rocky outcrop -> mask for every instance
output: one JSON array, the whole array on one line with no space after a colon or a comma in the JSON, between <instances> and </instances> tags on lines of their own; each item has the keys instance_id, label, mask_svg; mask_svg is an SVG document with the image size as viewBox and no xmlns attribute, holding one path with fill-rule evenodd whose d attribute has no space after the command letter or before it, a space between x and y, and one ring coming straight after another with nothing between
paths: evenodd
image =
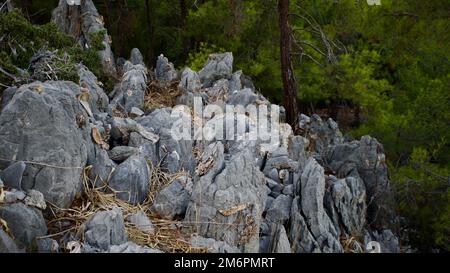
<instances>
[{"instance_id":1,"label":"rocky outcrop","mask_svg":"<svg viewBox=\"0 0 450 273\"><path fill-rule=\"evenodd\" d=\"M98 12L92 0L82 0L80 5L69 5L68 0L60 0L58 6L52 13L52 21L56 23L60 31L68 34L72 36L85 48L94 46L95 35L101 35L103 49L98 51L105 72L112 76L116 76L117 72L115 64L115 61L111 47L111 39L108 35L104 24L103 17Z\"/></svg>"},{"instance_id":2,"label":"rocky outcrop","mask_svg":"<svg viewBox=\"0 0 450 273\"><path fill-rule=\"evenodd\" d=\"M388 170L382 145L375 139L369 136L363 136L360 141L354 141L328 147L324 156L324 160L329 168L335 172L338 177L344 177L348 176L359 180L364 183L365 190L367 195L367 202L368 206L367 210L368 222L378 228L382 228L387 226L392 218L391 212L389 209L389 204L391 192L388 176Z\"/></svg>"},{"instance_id":3,"label":"rocky outcrop","mask_svg":"<svg viewBox=\"0 0 450 273\"><path fill-rule=\"evenodd\" d=\"M197 170L200 177L194 184L193 191L186 215L185 220L199 235L225 241L232 246L238 246L243 252L257 252L259 248L258 234L262 213L265 203L265 181L264 176L254 164L254 160L250 152L244 151L233 156L225 162L223 152L223 146L219 141L208 147L201 159ZM201 168L209 160L213 160L209 170Z\"/></svg>"},{"instance_id":4,"label":"rocky outcrop","mask_svg":"<svg viewBox=\"0 0 450 273\"><path fill-rule=\"evenodd\" d=\"M179 87L185 91L195 93L200 91L201 87L201 83L198 74L189 68L185 68L182 73L181 76L181 80L179 86Z\"/></svg>"},{"instance_id":5,"label":"rocky outcrop","mask_svg":"<svg viewBox=\"0 0 450 273\"><path fill-rule=\"evenodd\" d=\"M121 76L113 91L107 96L94 74L81 64L75 67L81 82L77 83L61 81L36 82L7 90L3 93L0 117L0 217L6 221L12 235L0 228L0 251L17 252L35 242L39 252L58 252L60 247L75 246L72 252L153 253L161 251L130 242L125 230L131 227L149 236L158 235L158 221L180 221L170 227L172 231L192 234L183 238L184 243L216 253L255 252L282 253L345 252L345 238L358 238L359 250L366 251L366 245L375 240L380 244L382 252L399 252L398 239L389 228L392 215L389 209L390 187L382 144L370 136L351 141L344 138L333 119L324 120L317 115L299 115L300 135L295 135L290 125L283 122L285 114L284 108L272 104L257 91L250 78L241 71L233 71L233 53L211 54L202 69L197 72L185 67L181 74L165 56L159 56L154 71L148 71L139 49L132 49L129 61L119 57ZM84 170L97 189L136 209L125 213L119 208L102 207L83 224L84 230L78 234L68 233L57 241L47 238L38 238L48 233L42 212L50 203L63 208L70 205L83 186L81 178ZM90 46L92 34L104 30L103 23L91 0L82 1L82 6L69 6L65 0L61 0L53 16L60 29L78 39L83 46ZM150 80L161 89L178 87L181 95L172 99L189 107L180 108L170 105L155 109L144 108L146 95L154 90L148 86ZM113 58L106 34L102 32L105 49L99 52L107 73L116 74ZM180 117L189 118L190 124L182 120L181 127L189 130L187 139L175 139L173 129L180 125ZM217 112L205 114L191 108L198 97L202 106L216 107ZM271 120L271 113L258 109L258 116L251 115L256 106L265 106L269 110L279 110L280 120ZM231 117L220 112L228 107L238 111ZM261 120L266 122L256 131L252 131ZM225 124L224 133L214 130Z\"/></svg>"},{"instance_id":6,"label":"rocky outcrop","mask_svg":"<svg viewBox=\"0 0 450 273\"><path fill-rule=\"evenodd\" d=\"M342 134L339 129L337 123L330 118L328 120L324 121L316 114L309 117L303 114L299 116L299 128L303 130L306 135L311 139L311 144L314 151L319 155L323 152L325 148L329 146L333 146L338 144L342 144L344 140Z\"/></svg>"},{"instance_id":7,"label":"rocky outcrop","mask_svg":"<svg viewBox=\"0 0 450 273\"><path fill-rule=\"evenodd\" d=\"M299 193L299 198L295 198L291 216L298 221L292 221L290 238L298 238L298 240L294 240L295 245L301 246L298 250L302 251L308 249L323 252L342 252L343 250L339 240L339 233L326 212L324 207L325 183L324 169L311 157L307 163L302 173L300 180L294 184L294 191ZM302 231L304 236L298 235L298 231ZM301 225L299 229L293 228L297 225ZM296 211L297 206L300 211Z\"/></svg>"},{"instance_id":8,"label":"rocky outcrop","mask_svg":"<svg viewBox=\"0 0 450 273\"><path fill-rule=\"evenodd\" d=\"M342 179L338 179L334 177L327 177L327 190L324 202L329 215L332 220L335 227L338 228L343 227L346 234L362 234L366 220L366 213L367 209L366 200L366 193L364 183L359 178L349 177Z\"/></svg>"},{"instance_id":9,"label":"rocky outcrop","mask_svg":"<svg viewBox=\"0 0 450 273\"><path fill-rule=\"evenodd\" d=\"M78 64L77 67L78 74L80 78L80 85L82 89L81 91L87 93L88 100L89 106L93 114L99 114L106 111L109 104L109 100L101 86L100 88L100 83L95 75L90 71L82 64Z\"/></svg>"}]
</instances>

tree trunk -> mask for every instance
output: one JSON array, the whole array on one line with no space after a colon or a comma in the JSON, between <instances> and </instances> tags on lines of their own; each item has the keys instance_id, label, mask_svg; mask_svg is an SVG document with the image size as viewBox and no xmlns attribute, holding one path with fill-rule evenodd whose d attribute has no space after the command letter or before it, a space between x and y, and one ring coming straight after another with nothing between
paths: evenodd
<instances>
[{"instance_id":1,"label":"tree trunk","mask_svg":"<svg viewBox=\"0 0 450 273\"><path fill-rule=\"evenodd\" d=\"M116 31L116 51L118 56L126 56L130 53L125 51L126 47L128 30L129 30L129 26L128 22L129 12L126 0L119 0L117 6L118 4L117 10L118 8L118 16L116 26L117 24Z\"/></svg>"},{"instance_id":2,"label":"tree trunk","mask_svg":"<svg viewBox=\"0 0 450 273\"><path fill-rule=\"evenodd\" d=\"M154 63L155 59L154 52L154 45L155 47L154 39L154 26L153 19L152 6L150 2L150 0L146 0L145 2L146 10L146 15L148 39L149 43L147 53L148 63Z\"/></svg>"},{"instance_id":3,"label":"tree trunk","mask_svg":"<svg viewBox=\"0 0 450 273\"><path fill-rule=\"evenodd\" d=\"M182 41L182 49L183 47L182 54L182 58L183 62L187 60L189 51L189 42L187 34L187 22L188 10L186 2L186 0L179 0L180 8L180 33Z\"/></svg>"},{"instance_id":4,"label":"tree trunk","mask_svg":"<svg viewBox=\"0 0 450 273\"><path fill-rule=\"evenodd\" d=\"M297 96L297 89L292 67L291 58L291 31L289 25L288 19L289 7L289 0L278 0L279 25L280 29L280 46L281 68L282 79L284 91L284 104L286 111L286 119L289 124L294 125L297 118L298 113Z\"/></svg>"}]
</instances>

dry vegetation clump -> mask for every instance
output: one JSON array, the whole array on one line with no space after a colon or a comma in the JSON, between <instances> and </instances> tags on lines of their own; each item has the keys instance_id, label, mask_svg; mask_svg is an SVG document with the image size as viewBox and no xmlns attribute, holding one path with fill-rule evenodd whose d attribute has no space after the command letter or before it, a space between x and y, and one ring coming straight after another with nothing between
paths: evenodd
<instances>
[{"instance_id":1,"label":"dry vegetation clump","mask_svg":"<svg viewBox=\"0 0 450 273\"><path fill-rule=\"evenodd\" d=\"M144 110L147 111L157 108L170 107L174 107L176 104L176 98L181 95L181 91L178 86L180 81L173 81L169 83L163 83L157 80L153 80L153 81L149 83L145 97L144 101Z\"/></svg>"},{"instance_id":2,"label":"dry vegetation clump","mask_svg":"<svg viewBox=\"0 0 450 273\"><path fill-rule=\"evenodd\" d=\"M346 235L342 237L341 236L340 240L343 247L345 253L364 253L364 251L363 244L359 241L362 241L358 238L353 236Z\"/></svg>"},{"instance_id":3,"label":"dry vegetation clump","mask_svg":"<svg viewBox=\"0 0 450 273\"><path fill-rule=\"evenodd\" d=\"M82 176L84 184L84 192L78 196L71 207L66 209L59 208L54 205L50 205L53 216L47 223L50 235L44 236L56 239L60 238L71 233L80 238L82 243L84 240L84 225L87 220L97 212L105 210L109 210L115 207L121 208L125 219L130 215L140 211L145 212L152 222L155 228L154 233L149 233L141 230L129 222L125 221L126 231L130 240L142 246L146 246L168 252L181 252L185 253L200 252L207 252L206 248L193 247L189 243L190 234L186 233L182 228L184 223L177 221L159 219L154 215L150 213L150 208L157 192L174 181L179 177L187 174L184 173L170 174L163 172L159 166L154 166L150 181L152 181L148 198L142 205L132 205L125 201L116 198L114 191L106 186L97 188L92 185L96 184L88 177L89 167L85 168Z\"/></svg>"}]
</instances>

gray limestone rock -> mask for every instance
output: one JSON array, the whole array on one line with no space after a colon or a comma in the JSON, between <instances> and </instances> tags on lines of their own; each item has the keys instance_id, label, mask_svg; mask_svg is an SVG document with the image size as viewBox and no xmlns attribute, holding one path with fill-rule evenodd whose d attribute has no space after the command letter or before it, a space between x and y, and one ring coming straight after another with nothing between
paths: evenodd
<instances>
[{"instance_id":1,"label":"gray limestone rock","mask_svg":"<svg viewBox=\"0 0 450 273\"><path fill-rule=\"evenodd\" d=\"M219 141L210 145L204 153L196 173L201 176L194 182L194 186L184 222L189 225L202 236L224 241L232 246L238 246L243 252L257 252L259 248L259 238L258 233L261 220L261 215L264 209L266 196L265 177L256 166L256 162L249 151L245 150L231 157L225 165L223 154L223 146Z\"/></svg>"},{"instance_id":2,"label":"gray limestone rock","mask_svg":"<svg viewBox=\"0 0 450 273\"><path fill-rule=\"evenodd\" d=\"M4 231L0 227L0 253L22 253L25 251L24 250L19 248L12 238Z\"/></svg>"},{"instance_id":3,"label":"gray limestone rock","mask_svg":"<svg viewBox=\"0 0 450 273\"><path fill-rule=\"evenodd\" d=\"M104 250L108 250L111 245L119 245L127 242L127 236L125 231L125 227L122 212L119 208L113 208L112 210L104 211L99 212L94 215L86 222L85 227L85 242L92 247L97 248Z\"/></svg>"},{"instance_id":4,"label":"gray limestone rock","mask_svg":"<svg viewBox=\"0 0 450 273\"><path fill-rule=\"evenodd\" d=\"M162 190L156 194L151 210L163 218L172 220L178 217L183 217L186 211L189 201L190 194L186 188L186 178L184 179L176 180L170 184Z\"/></svg>"},{"instance_id":5,"label":"gray limestone rock","mask_svg":"<svg viewBox=\"0 0 450 273\"><path fill-rule=\"evenodd\" d=\"M37 164L27 164L21 183L22 190L35 189L43 193L46 200L60 207L68 206L81 188L81 173L87 161L88 146L92 144L89 127L79 121L88 119L76 97L80 92L80 87L70 82L49 82L44 83L36 82L21 86L15 93L13 98L2 111L0 115L0 157L5 159L37 162ZM0 168L4 168L9 165L10 161L0 161Z\"/></svg>"},{"instance_id":6,"label":"gray limestone rock","mask_svg":"<svg viewBox=\"0 0 450 273\"><path fill-rule=\"evenodd\" d=\"M0 172L0 178L4 181L4 185L8 187L20 190L22 189L21 185L22 181L22 177L26 167L26 165L23 161L19 161L14 163L13 163L7 167L7 168Z\"/></svg>"},{"instance_id":7,"label":"gray limestone rock","mask_svg":"<svg viewBox=\"0 0 450 273\"><path fill-rule=\"evenodd\" d=\"M176 80L178 77L178 73L174 66L171 62L167 61L169 60L161 54L162 55L158 56L157 62L155 70L156 79L160 81L166 82L170 82Z\"/></svg>"},{"instance_id":8,"label":"gray limestone rock","mask_svg":"<svg viewBox=\"0 0 450 273\"><path fill-rule=\"evenodd\" d=\"M27 247L38 237L43 236L47 234L47 227L42 214L40 210L33 208L28 207L22 203L14 203L10 204L4 205L0 207L0 218L6 221L8 227L11 231L14 236L20 247Z\"/></svg>"},{"instance_id":9,"label":"gray limestone rock","mask_svg":"<svg viewBox=\"0 0 450 273\"><path fill-rule=\"evenodd\" d=\"M201 87L201 84L200 79L197 73L189 68L185 68L182 73L181 76L181 80L179 84L179 87L186 91L194 93L200 91Z\"/></svg>"},{"instance_id":10,"label":"gray limestone rock","mask_svg":"<svg viewBox=\"0 0 450 273\"><path fill-rule=\"evenodd\" d=\"M49 238L45 238L43 239L37 239L36 242L37 249L38 253L58 253L59 251L59 245L57 241L53 239Z\"/></svg>"},{"instance_id":11,"label":"gray limestone rock","mask_svg":"<svg viewBox=\"0 0 450 273\"><path fill-rule=\"evenodd\" d=\"M102 37L102 44L104 48L98 52L105 72L112 76L116 75L115 61L111 47L111 41L104 26L103 17L98 12L92 0L85 0L81 2L81 5L69 5L69 1L65 0L60 0L58 5L52 13L52 21L56 23L60 31L68 34L74 37L84 48L93 46L93 40L98 33L101 33Z\"/></svg>"},{"instance_id":12,"label":"gray limestone rock","mask_svg":"<svg viewBox=\"0 0 450 273\"><path fill-rule=\"evenodd\" d=\"M348 235L362 234L362 231L366 222L366 193L364 183L360 178L348 177L344 179L337 179L333 177L327 180L328 188L325 197L325 205L334 224L338 229L339 225L345 229L340 232L344 232Z\"/></svg>"},{"instance_id":13,"label":"gray limestone rock","mask_svg":"<svg viewBox=\"0 0 450 273\"><path fill-rule=\"evenodd\" d=\"M226 79L230 78L232 73L233 67L233 54L229 52L221 54L211 54L202 70L198 73L201 81L204 87L208 87L212 86L213 82L219 79Z\"/></svg>"},{"instance_id":14,"label":"gray limestone rock","mask_svg":"<svg viewBox=\"0 0 450 273\"><path fill-rule=\"evenodd\" d=\"M135 155L139 153L139 149L135 147L125 146L117 146L112 149L113 150L108 151L109 158L114 161L121 162L129 158L130 156Z\"/></svg>"},{"instance_id":15,"label":"gray limestone rock","mask_svg":"<svg viewBox=\"0 0 450 273\"><path fill-rule=\"evenodd\" d=\"M223 241L217 241L211 238L206 238L199 236L193 235L189 241L189 242L193 247L200 248L206 248L209 254L210 253L240 253L239 249L230 245Z\"/></svg>"},{"instance_id":16,"label":"gray limestone rock","mask_svg":"<svg viewBox=\"0 0 450 273\"><path fill-rule=\"evenodd\" d=\"M133 155L119 165L117 167L113 173L109 181L109 186L116 192L116 196L120 199L128 202L132 204L143 203L147 197L150 186L150 169L145 158L139 155Z\"/></svg>"},{"instance_id":17,"label":"gray limestone rock","mask_svg":"<svg viewBox=\"0 0 450 273\"><path fill-rule=\"evenodd\" d=\"M152 234L154 233L154 227L151 221L143 211L139 211L127 217L127 221L131 222L134 225L139 229L145 232Z\"/></svg>"},{"instance_id":18,"label":"gray limestone rock","mask_svg":"<svg viewBox=\"0 0 450 273\"><path fill-rule=\"evenodd\" d=\"M137 48L133 48L131 51L130 57L129 61L134 65L138 65L139 64L145 67L144 58L139 49Z\"/></svg>"},{"instance_id":19,"label":"gray limestone rock","mask_svg":"<svg viewBox=\"0 0 450 273\"><path fill-rule=\"evenodd\" d=\"M326 212L324 207L325 179L323 167L319 165L315 159L310 158L307 163L302 173L300 180L294 183L295 191L301 194L300 199L296 198L294 199L291 211L291 232L290 236L292 244L295 246L295 252L310 252L314 251L327 252L342 252L343 249L339 241L339 234Z\"/></svg>"}]
</instances>

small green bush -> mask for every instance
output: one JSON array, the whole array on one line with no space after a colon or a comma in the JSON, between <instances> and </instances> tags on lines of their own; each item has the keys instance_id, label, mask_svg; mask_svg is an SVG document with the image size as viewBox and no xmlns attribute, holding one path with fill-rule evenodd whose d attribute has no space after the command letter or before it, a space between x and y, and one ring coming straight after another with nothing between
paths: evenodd
<instances>
[{"instance_id":1,"label":"small green bush","mask_svg":"<svg viewBox=\"0 0 450 273\"><path fill-rule=\"evenodd\" d=\"M82 63L96 75L103 82L109 83L111 80L103 71L101 61L97 52L104 49L103 39L106 34L106 30L102 30L96 33L90 34L90 39L92 46L88 49L84 49L70 36L60 32L55 24L51 22L43 25L33 25L23 16L18 9L8 13L0 14L0 31L2 38L0 42L0 67L10 74L17 74L18 69L27 70L29 65L30 59L38 50L43 49L56 53L57 58L52 61L52 65L55 66L53 77L62 80L69 80L78 83L79 79L75 68L75 64ZM0 83L10 86L14 84L14 80L4 73L0 73Z\"/></svg>"}]
</instances>

